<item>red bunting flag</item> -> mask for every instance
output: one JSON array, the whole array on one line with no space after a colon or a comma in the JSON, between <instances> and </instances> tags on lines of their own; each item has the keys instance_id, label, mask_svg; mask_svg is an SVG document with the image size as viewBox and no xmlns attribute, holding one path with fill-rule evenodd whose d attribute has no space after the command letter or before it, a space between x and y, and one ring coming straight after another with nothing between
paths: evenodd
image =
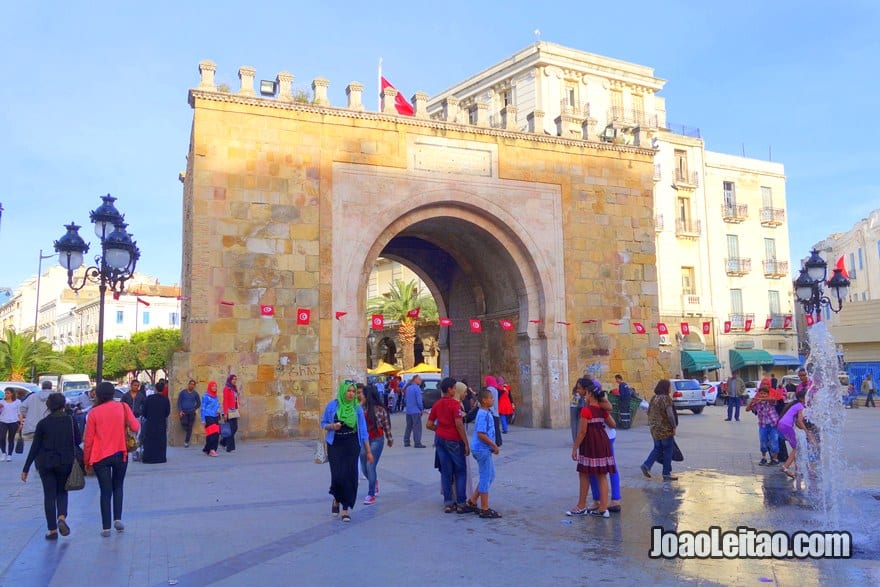
<instances>
[{"instance_id":1,"label":"red bunting flag","mask_svg":"<svg viewBox=\"0 0 880 587\"><path fill-rule=\"evenodd\" d=\"M725 334L730 333L732 328L732 324L731 321L725 321L724 324L724 332Z\"/></svg>"},{"instance_id":2,"label":"red bunting flag","mask_svg":"<svg viewBox=\"0 0 880 587\"><path fill-rule=\"evenodd\" d=\"M148 307L150 306L150 303L143 299L139 297L136 297L137 304L138 303L139 303Z\"/></svg>"},{"instance_id":3,"label":"red bunting flag","mask_svg":"<svg viewBox=\"0 0 880 587\"><path fill-rule=\"evenodd\" d=\"M375 314L371 316L371 326L373 330L380 330L384 329L384 316L381 314Z\"/></svg>"},{"instance_id":4,"label":"red bunting flag","mask_svg":"<svg viewBox=\"0 0 880 587\"><path fill-rule=\"evenodd\" d=\"M556 323L561 325L570 326L571 323L570 322L562 321L557 321Z\"/></svg>"},{"instance_id":5,"label":"red bunting flag","mask_svg":"<svg viewBox=\"0 0 880 587\"><path fill-rule=\"evenodd\" d=\"M121 293L119 292L114 291L113 294L113 299L115 300L119 300L120 298Z\"/></svg>"},{"instance_id":6,"label":"red bunting flag","mask_svg":"<svg viewBox=\"0 0 880 587\"><path fill-rule=\"evenodd\" d=\"M813 314L806 314L805 318L806 324L809 327L813 326L815 321L813 316L811 315Z\"/></svg>"},{"instance_id":7,"label":"red bunting flag","mask_svg":"<svg viewBox=\"0 0 880 587\"><path fill-rule=\"evenodd\" d=\"M658 334L663 335L668 335L668 329L665 323L658 323L657 326Z\"/></svg>"},{"instance_id":8,"label":"red bunting flag","mask_svg":"<svg viewBox=\"0 0 880 587\"><path fill-rule=\"evenodd\" d=\"M619 322L609 322L609 324L616 326L619 326L623 323Z\"/></svg>"},{"instance_id":9,"label":"red bunting flag","mask_svg":"<svg viewBox=\"0 0 880 587\"><path fill-rule=\"evenodd\" d=\"M440 318L439 321L439 325L442 327L448 327L452 325L452 320L448 318Z\"/></svg>"},{"instance_id":10,"label":"red bunting flag","mask_svg":"<svg viewBox=\"0 0 880 587\"><path fill-rule=\"evenodd\" d=\"M297 325L310 325L310 317L311 311L308 309L299 308L297 311Z\"/></svg>"},{"instance_id":11,"label":"red bunting flag","mask_svg":"<svg viewBox=\"0 0 880 587\"><path fill-rule=\"evenodd\" d=\"M767 330L769 330L771 326L772 322L772 317L768 317L765 321L765 325L764 329Z\"/></svg>"},{"instance_id":12,"label":"red bunting flag","mask_svg":"<svg viewBox=\"0 0 880 587\"><path fill-rule=\"evenodd\" d=\"M482 333L482 328L481 321L477 319L469 319L470 331L473 333Z\"/></svg>"},{"instance_id":13,"label":"red bunting flag","mask_svg":"<svg viewBox=\"0 0 880 587\"><path fill-rule=\"evenodd\" d=\"M180 301L186 301L191 300L191 297L187 296L177 296L177 300Z\"/></svg>"},{"instance_id":14,"label":"red bunting flag","mask_svg":"<svg viewBox=\"0 0 880 587\"><path fill-rule=\"evenodd\" d=\"M637 334L645 334L646 330L643 324L639 322L634 322L633 325ZM619 323L613 323L613 322L610 324L615 324L619 325Z\"/></svg>"},{"instance_id":15,"label":"red bunting flag","mask_svg":"<svg viewBox=\"0 0 880 587\"><path fill-rule=\"evenodd\" d=\"M348 314L347 313L346 311L336 311L335 314L335 319L338 320L342 317Z\"/></svg>"},{"instance_id":16,"label":"red bunting flag","mask_svg":"<svg viewBox=\"0 0 880 587\"><path fill-rule=\"evenodd\" d=\"M844 260L844 256L841 256L838 260L835 266L835 269L840 269L843 277L849 279L849 275L846 268Z\"/></svg>"},{"instance_id":17,"label":"red bunting flag","mask_svg":"<svg viewBox=\"0 0 880 587\"><path fill-rule=\"evenodd\" d=\"M530 323L537 324L542 323L542 320L537 319L535 320L529 320Z\"/></svg>"},{"instance_id":18,"label":"red bunting flag","mask_svg":"<svg viewBox=\"0 0 880 587\"><path fill-rule=\"evenodd\" d=\"M749 332L752 328L753 323L753 319L751 318L746 318L745 321L744 331Z\"/></svg>"},{"instance_id":19,"label":"red bunting flag","mask_svg":"<svg viewBox=\"0 0 880 587\"><path fill-rule=\"evenodd\" d=\"M594 319L590 319L582 321L582 323L586 324L590 324L595 323L598 321Z\"/></svg>"},{"instance_id":20,"label":"red bunting flag","mask_svg":"<svg viewBox=\"0 0 880 587\"><path fill-rule=\"evenodd\" d=\"M409 318L418 319L420 314L420 307L419 307L412 309L407 312L406 315Z\"/></svg>"},{"instance_id":21,"label":"red bunting flag","mask_svg":"<svg viewBox=\"0 0 880 587\"><path fill-rule=\"evenodd\" d=\"M689 323L687 322L684 322L680 323L680 329L682 334L685 335L689 335Z\"/></svg>"},{"instance_id":22,"label":"red bunting flag","mask_svg":"<svg viewBox=\"0 0 880 587\"><path fill-rule=\"evenodd\" d=\"M274 316L274 306L270 305L260 305L260 315L266 317L270 317Z\"/></svg>"},{"instance_id":23,"label":"red bunting flag","mask_svg":"<svg viewBox=\"0 0 880 587\"><path fill-rule=\"evenodd\" d=\"M784 328L788 330L791 326L792 322L792 316L788 315L784 317Z\"/></svg>"},{"instance_id":24,"label":"red bunting flag","mask_svg":"<svg viewBox=\"0 0 880 587\"><path fill-rule=\"evenodd\" d=\"M498 321L504 331L510 331L514 329L514 326L512 322L508 320L503 320L503 319Z\"/></svg>"},{"instance_id":25,"label":"red bunting flag","mask_svg":"<svg viewBox=\"0 0 880 587\"><path fill-rule=\"evenodd\" d=\"M406 116L414 116L414 109L412 105L403 95L399 90L395 99L395 108L398 114ZM381 78L381 88L383 91L383 106L384 104L384 90L389 87L396 89L383 75Z\"/></svg>"},{"instance_id":26,"label":"red bunting flag","mask_svg":"<svg viewBox=\"0 0 880 587\"><path fill-rule=\"evenodd\" d=\"M706 335L710 334L711 330L711 322L705 320L702 324L702 331L704 335Z\"/></svg>"},{"instance_id":27,"label":"red bunting flag","mask_svg":"<svg viewBox=\"0 0 880 587\"><path fill-rule=\"evenodd\" d=\"M236 304L233 302L222 300L220 301L220 305L229 306L233 306Z\"/></svg>"}]
</instances>

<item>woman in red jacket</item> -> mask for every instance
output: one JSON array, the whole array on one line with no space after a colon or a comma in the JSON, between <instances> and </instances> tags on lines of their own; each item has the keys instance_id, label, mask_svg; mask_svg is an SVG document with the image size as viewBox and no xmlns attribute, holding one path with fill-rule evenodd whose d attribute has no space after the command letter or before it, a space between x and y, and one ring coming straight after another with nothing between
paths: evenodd
<instances>
[{"instance_id":1,"label":"woman in red jacket","mask_svg":"<svg viewBox=\"0 0 880 587\"><path fill-rule=\"evenodd\" d=\"M511 396L511 387L507 384L503 377L497 377L499 395L498 398L498 410L500 418L501 429L504 434L508 433L508 425L514 413L515 408Z\"/></svg>"},{"instance_id":2,"label":"woman in red jacket","mask_svg":"<svg viewBox=\"0 0 880 587\"><path fill-rule=\"evenodd\" d=\"M223 414L226 421L229 424L231 433L230 436L221 439L220 444L226 447L226 452L233 452L235 449L235 435L238 429L239 409L239 392L237 388L237 376L234 374L229 374L223 390Z\"/></svg>"},{"instance_id":3,"label":"woman in red jacket","mask_svg":"<svg viewBox=\"0 0 880 587\"><path fill-rule=\"evenodd\" d=\"M111 498L113 507L113 524L118 533L125 529L122 522L123 486L127 467L126 424L133 434L139 432L140 424L126 402L114 402L115 388L108 382L103 382L97 386L96 394L98 403L89 413L86 425L84 443L84 460L87 474L93 470L98 480L100 489L100 505L102 520L102 536L109 537L111 522Z\"/></svg>"}]
</instances>

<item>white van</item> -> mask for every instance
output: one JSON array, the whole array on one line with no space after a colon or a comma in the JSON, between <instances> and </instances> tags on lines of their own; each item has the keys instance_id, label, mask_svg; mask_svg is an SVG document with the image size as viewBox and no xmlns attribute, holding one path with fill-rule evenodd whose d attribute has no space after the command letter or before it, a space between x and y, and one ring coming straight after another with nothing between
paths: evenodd
<instances>
[{"instance_id":1,"label":"white van","mask_svg":"<svg viewBox=\"0 0 880 587\"><path fill-rule=\"evenodd\" d=\"M58 380L58 386L56 390L62 393L68 399L79 396L84 393L87 394L92 385L88 374L66 374L60 376Z\"/></svg>"}]
</instances>

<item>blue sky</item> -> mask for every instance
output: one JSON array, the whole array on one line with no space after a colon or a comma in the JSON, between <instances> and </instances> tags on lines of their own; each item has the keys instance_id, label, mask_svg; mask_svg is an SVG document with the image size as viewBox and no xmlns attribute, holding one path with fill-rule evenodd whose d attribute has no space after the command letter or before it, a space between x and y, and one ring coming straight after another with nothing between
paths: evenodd
<instances>
[{"instance_id":1,"label":"blue sky","mask_svg":"<svg viewBox=\"0 0 880 587\"><path fill-rule=\"evenodd\" d=\"M795 260L828 233L846 229L880 205L880 111L877 107L880 4L871 0L830 3L777 1L707 2L462 2L455 0L425 3L162 1L134 3L97 1L86 4L56 1L5 3L0 10L0 47L4 83L0 85L0 199L5 209L0 230L0 287L11 286L36 273L38 250L49 251L70 220L86 225L81 233L98 248L87 216L105 192L115 195L143 252L138 269L171 284L180 280L181 188L177 174L184 169L191 122L186 90L198 83L197 61L208 57L218 64L217 80L237 87L237 67L249 64L257 69L257 79L271 79L283 69L296 75L295 86L305 88L318 76L329 78L331 103L345 104L344 87L350 81L363 81L373 96L378 57L384 58L384 74L408 96L420 90L433 94L533 43L536 27L544 40L654 67L656 75L668 80L664 94L670 120L701 128L708 149L765 158L771 145L773 158L786 164L790 236Z\"/></svg>"}]
</instances>

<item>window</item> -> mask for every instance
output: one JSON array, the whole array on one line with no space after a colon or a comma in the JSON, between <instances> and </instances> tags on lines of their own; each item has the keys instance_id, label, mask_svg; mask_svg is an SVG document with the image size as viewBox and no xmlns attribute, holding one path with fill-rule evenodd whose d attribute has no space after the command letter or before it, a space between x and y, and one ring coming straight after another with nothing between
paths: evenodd
<instances>
[{"instance_id":1,"label":"window","mask_svg":"<svg viewBox=\"0 0 880 587\"><path fill-rule=\"evenodd\" d=\"M577 94L575 85L568 82L565 86L565 94L564 94L567 105L572 107L576 106L577 100L576 101Z\"/></svg>"},{"instance_id":2,"label":"window","mask_svg":"<svg viewBox=\"0 0 880 587\"><path fill-rule=\"evenodd\" d=\"M180 320L179 313L175 312L170 312L169 315L169 325L172 326L179 326L180 322Z\"/></svg>"},{"instance_id":3,"label":"window","mask_svg":"<svg viewBox=\"0 0 880 587\"><path fill-rule=\"evenodd\" d=\"M850 264L849 262L850 268L848 272L851 279L856 279L856 272L855 257L854 253L850 253L849 256Z\"/></svg>"},{"instance_id":4,"label":"window","mask_svg":"<svg viewBox=\"0 0 880 587\"><path fill-rule=\"evenodd\" d=\"M469 123L473 125L477 124L477 109L475 105L474 107L470 108L468 112L469 119Z\"/></svg>"},{"instance_id":5,"label":"window","mask_svg":"<svg viewBox=\"0 0 880 587\"><path fill-rule=\"evenodd\" d=\"M768 261L776 261L776 252L775 239L771 238L764 238L765 260Z\"/></svg>"},{"instance_id":6,"label":"window","mask_svg":"<svg viewBox=\"0 0 880 587\"><path fill-rule=\"evenodd\" d=\"M512 95L512 90L508 89L501 92L501 101L502 107L506 107L513 104Z\"/></svg>"},{"instance_id":7,"label":"window","mask_svg":"<svg viewBox=\"0 0 880 587\"><path fill-rule=\"evenodd\" d=\"M145 325L149 325L150 321L150 315L149 311L144 311L142 315L142 323Z\"/></svg>"},{"instance_id":8,"label":"window","mask_svg":"<svg viewBox=\"0 0 880 587\"><path fill-rule=\"evenodd\" d=\"M730 289L731 309L731 314L743 314L742 289Z\"/></svg>"},{"instance_id":9,"label":"window","mask_svg":"<svg viewBox=\"0 0 880 587\"><path fill-rule=\"evenodd\" d=\"M681 223L685 225L689 222L690 215L689 212L690 205L689 198L683 197L678 197L678 217Z\"/></svg>"},{"instance_id":10,"label":"window","mask_svg":"<svg viewBox=\"0 0 880 587\"><path fill-rule=\"evenodd\" d=\"M733 182L724 181L723 184L724 202L724 206L729 209L735 207L736 201L735 186Z\"/></svg>"},{"instance_id":11,"label":"window","mask_svg":"<svg viewBox=\"0 0 880 587\"><path fill-rule=\"evenodd\" d=\"M116 324L122 324L123 322L124 316L124 312L122 311L117 311L116 314Z\"/></svg>"},{"instance_id":12,"label":"window","mask_svg":"<svg viewBox=\"0 0 880 587\"><path fill-rule=\"evenodd\" d=\"M619 90L610 90L609 94L612 113L613 116L618 117L622 117L623 111L623 93Z\"/></svg>"},{"instance_id":13,"label":"window","mask_svg":"<svg viewBox=\"0 0 880 587\"><path fill-rule=\"evenodd\" d=\"M687 152L683 150L675 150L674 154L675 156L676 174L676 178L681 180L686 179L688 175Z\"/></svg>"},{"instance_id":14,"label":"window","mask_svg":"<svg viewBox=\"0 0 880 587\"><path fill-rule=\"evenodd\" d=\"M762 204L764 208L772 208L773 206L772 190L770 187L762 186L761 189L762 200Z\"/></svg>"},{"instance_id":15,"label":"window","mask_svg":"<svg viewBox=\"0 0 880 587\"><path fill-rule=\"evenodd\" d=\"M861 246L857 251L858 255L858 262L859 270L863 270L863 254Z\"/></svg>"},{"instance_id":16,"label":"window","mask_svg":"<svg viewBox=\"0 0 880 587\"><path fill-rule=\"evenodd\" d=\"M735 259L739 257L738 240L738 235L727 235L728 258Z\"/></svg>"},{"instance_id":17,"label":"window","mask_svg":"<svg viewBox=\"0 0 880 587\"><path fill-rule=\"evenodd\" d=\"M780 295L779 291L771 290L768 293L768 298L769 312L772 316L781 314Z\"/></svg>"},{"instance_id":18,"label":"window","mask_svg":"<svg viewBox=\"0 0 880 587\"><path fill-rule=\"evenodd\" d=\"M644 121L644 96L640 94L632 94L632 100L634 116L636 117L638 122L642 123L646 121Z\"/></svg>"},{"instance_id":19,"label":"window","mask_svg":"<svg viewBox=\"0 0 880 587\"><path fill-rule=\"evenodd\" d=\"M682 293L686 295L696 295L695 285L694 272L694 267L683 267L681 269Z\"/></svg>"},{"instance_id":20,"label":"window","mask_svg":"<svg viewBox=\"0 0 880 587\"><path fill-rule=\"evenodd\" d=\"M867 297L866 292L862 292L861 297L862 301L866 301L867 299Z\"/></svg>"}]
</instances>

